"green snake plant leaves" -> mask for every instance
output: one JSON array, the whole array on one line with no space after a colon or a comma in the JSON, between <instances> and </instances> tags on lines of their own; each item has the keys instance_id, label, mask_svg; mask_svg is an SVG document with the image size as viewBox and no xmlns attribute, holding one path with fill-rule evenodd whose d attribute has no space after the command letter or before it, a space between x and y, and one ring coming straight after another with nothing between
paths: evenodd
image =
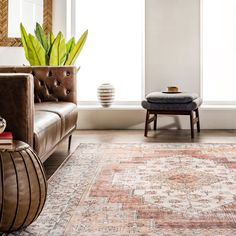
<instances>
[{"instance_id":1,"label":"green snake plant leaves","mask_svg":"<svg viewBox=\"0 0 236 236\"><path fill-rule=\"evenodd\" d=\"M66 44L67 55L68 54L69 54L71 50L72 50L75 45L75 39L73 36Z\"/></svg>"},{"instance_id":2,"label":"green snake plant leaves","mask_svg":"<svg viewBox=\"0 0 236 236\"><path fill-rule=\"evenodd\" d=\"M49 46L49 50L50 50L55 38L54 34L51 32L50 31L47 37L48 44Z\"/></svg>"},{"instance_id":3,"label":"green snake plant leaves","mask_svg":"<svg viewBox=\"0 0 236 236\"><path fill-rule=\"evenodd\" d=\"M36 36L38 40L41 44L47 53L49 49L49 47L48 43L47 38L40 24L38 23L36 23L36 28L34 32L35 32L35 36Z\"/></svg>"},{"instance_id":4,"label":"green snake plant leaves","mask_svg":"<svg viewBox=\"0 0 236 236\"><path fill-rule=\"evenodd\" d=\"M60 32L59 32L52 45L50 56L49 63L50 67L51 66L63 65L66 59L66 47L65 40L62 33Z\"/></svg>"},{"instance_id":5,"label":"green snake plant leaves","mask_svg":"<svg viewBox=\"0 0 236 236\"><path fill-rule=\"evenodd\" d=\"M78 41L72 49L68 55L68 57L65 63L65 65L70 65L74 64L74 63L81 51L86 41L88 33L88 30L86 30L82 35Z\"/></svg>"},{"instance_id":6,"label":"green snake plant leaves","mask_svg":"<svg viewBox=\"0 0 236 236\"><path fill-rule=\"evenodd\" d=\"M22 23L20 24L21 38L22 44L24 48L25 54L26 59L29 60L28 53L27 40L28 42L28 35Z\"/></svg>"},{"instance_id":7,"label":"green snake plant leaves","mask_svg":"<svg viewBox=\"0 0 236 236\"><path fill-rule=\"evenodd\" d=\"M46 59L45 61L46 55L45 50L39 42L33 35L29 34L28 36L27 45L28 51L28 55L29 61L32 66L45 65L46 63Z\"/></svg>"},{"instance_id":8,"label":"green snake plant leaves","mask_svg":"<svg viewBox=\"0 0 236 236\"><path fill-rule=\"evenodd\" d=\"M32 66L41 65L41 66L48 65L52 66L69 65L74 65L75 61L80 53L87 39L88 31L85 31L78 41L79 42L75 43L75 38L73 37L66 43L62 33L60 31L56 37L54 37L54 33L50 32L46 34L40 24L36 23L35 36L27 33L22 23L20 24L21 38L22 44L24 49L26 58Z\"/></svg>"}]
</instances>

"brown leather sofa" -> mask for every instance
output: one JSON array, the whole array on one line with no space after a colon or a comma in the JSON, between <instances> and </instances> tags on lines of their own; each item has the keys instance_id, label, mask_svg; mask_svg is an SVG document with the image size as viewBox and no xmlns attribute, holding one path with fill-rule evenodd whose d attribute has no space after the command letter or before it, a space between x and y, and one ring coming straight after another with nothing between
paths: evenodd
<instances>
[{"instance_id":1,"label":"brown leather sofa","mask_svg":"<svg viewBox=\"0 0 236 236\"><path fill-rule=\"evenodd\" d=\"M71 136L76 127L77 120L76 89L76 67L71 66L55 67L30 67L22 66L20 67L0 67L0 115L5 118L7 122L7 126L6 130L13 132L14 139L23 141L32 146L35 151L43 162L54 152L60 142L69 136L69 147L70 149Z\"/></svg>"}]
</instances>

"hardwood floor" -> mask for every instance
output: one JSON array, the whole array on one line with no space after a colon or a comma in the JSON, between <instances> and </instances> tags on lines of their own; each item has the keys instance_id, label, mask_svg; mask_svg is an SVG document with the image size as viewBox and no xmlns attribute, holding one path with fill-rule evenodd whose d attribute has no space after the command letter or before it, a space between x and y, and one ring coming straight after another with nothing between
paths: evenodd
<instances>
[{"instance_id":1,"label":"hardwood floor","mask_svg":"<svg viewBox=\"0 0 236 236\"><path fill-rule=\"evenodd\" d=\"M144 138L143 130L82 130L77 130L73 135L72 139L71 150L69 154L67 151L68 140L64 141L58 148L51 157L48 158L44 164L47 177L48 179L52 175L69 155L74 152L74 151L80 143L156 143L179 143L177 142L184 143L236 143L236 130L202 130L200 134L195 131L195 138L191 140L191 135L190 130L167 130L149 131L148 138Z\"/></svg>"}]
</instances>

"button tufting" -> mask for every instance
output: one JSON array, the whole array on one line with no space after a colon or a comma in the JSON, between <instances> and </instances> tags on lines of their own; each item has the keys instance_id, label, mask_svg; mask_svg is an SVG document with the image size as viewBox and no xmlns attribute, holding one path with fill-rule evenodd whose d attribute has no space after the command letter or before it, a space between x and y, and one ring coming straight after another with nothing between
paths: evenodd
<instances>
[{"instance_id":1,"label":"button tufting","mask_svg":"<svg viewBox=\"0 0 236 236\"><path fill-rule=\"evenodd\" d=\"M56 87L60 86L60 82L58 80L54 80L54 86Z\"/></svg>"},{"instance_id":2,"label":"button tufting","mask_svg":"<svg viewBox=\"0 0 236 236\"><path fill-rule=\"evenodd\" d=\"M49 77L52 76L52 72L50 70L48 74Z\"/></svg>"},{"instance_id":3,"label":"button tufting","mask_svg":"<svg viewBox=\"0 0 236 236\"><path fill-rule=\"evenodd\" d=\"M67 89L66 94L70 94L70 90L68 90Z\"/></svg>"},{"instance_id":4,"label":"button tufting","mask_svg":"<svg viewBox=\"0 0 236 236\"><path fill-rule=\"evenodd\" d=\"M44 82L39 80L40 85L43 86L44 86Z\"/></svg>"},{"instance_id":5,"label":"button tufting","mask_svg":"<svg viewBox=\"0 0 236 236\"><path fill-rule=\"evenodd\" d=\"M68 70L66 73L67 76L70 76L70 72Z\"/></svg>"}]
</instances>

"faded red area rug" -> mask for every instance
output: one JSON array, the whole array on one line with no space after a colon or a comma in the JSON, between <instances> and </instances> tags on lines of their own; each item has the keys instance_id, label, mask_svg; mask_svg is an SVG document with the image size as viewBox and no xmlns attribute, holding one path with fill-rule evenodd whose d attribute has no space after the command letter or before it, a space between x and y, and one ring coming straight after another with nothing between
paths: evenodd
<instances>
[{"instance_id":1,"label":"faded red area rug","mask_svg":"<svg viewBox=\"0 0 236 236\"><path fill-rule=\"evenodd\" d=\"M49 182L49 191L47 200L44 210L36 222L16 235L77 235L90 236L101 235L105 236L126 235L189 235L236 235L236 145L223 144L98 144L81 144L71 157L60 169Z\"/></svg>"}]
</instances>

